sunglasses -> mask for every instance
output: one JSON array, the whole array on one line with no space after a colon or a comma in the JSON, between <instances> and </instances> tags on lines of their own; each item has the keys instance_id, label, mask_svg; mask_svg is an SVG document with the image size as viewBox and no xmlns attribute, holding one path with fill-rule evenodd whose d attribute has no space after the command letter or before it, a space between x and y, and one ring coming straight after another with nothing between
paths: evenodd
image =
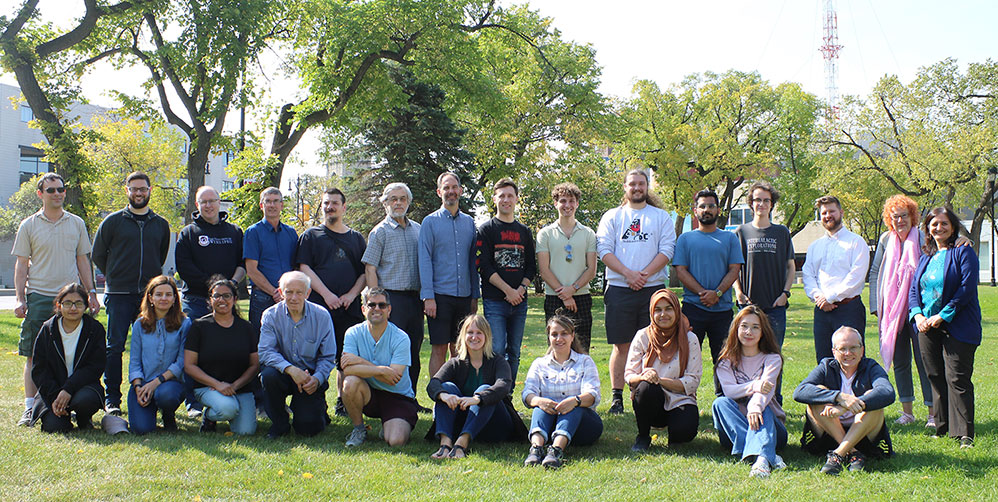
<instances>
[{"instance_id":1,"label":"sunglasses","mask_svg":"<svg viewBox=\"0 0 998 502\"><path fill-rule=\"evenodd\" d=\"M62 187L49 187L43 190L45 192L49 194L59 193L63 193L67 190L66 189L63 185Z\"/></svg>"},{"instance_id":2,"label":"sunglasses","mask_svg":"<svg viewBox=\"0 0 998 502\"><path fill-rule=\"evenodd\" d=\"M572 245L570 244L566 244L564 248L567 254L565 258L567 262L572 262L573 260L572 249Z\"/></svg>"},{"instance_id":3,"label":"sunglasses","mask_svg":"<svg viewBox=\"0 0 998 502\"><path fill-rule=\"evenodd\" d=\"M386 309L389 305L389 303L385 302L370 302L366 303L367 308L372 309L376 308L382 310Z\"/></svg>"}]
</instances>

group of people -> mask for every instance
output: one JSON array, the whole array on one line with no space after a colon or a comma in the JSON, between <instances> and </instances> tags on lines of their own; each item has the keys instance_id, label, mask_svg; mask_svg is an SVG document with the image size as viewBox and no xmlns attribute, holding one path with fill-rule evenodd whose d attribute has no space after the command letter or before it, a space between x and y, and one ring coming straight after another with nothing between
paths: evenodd
<instances>
[{"instance_id":1,"label":"group of people","mask_svg":"<svg viewBox=\"0 0 998 502\"><path fill-rule=\"evenodd\" d=\"M436 183L442 207L418 223L406 217L412 194L404 183L389 183L380 198L387 216L365 238L345 223L346 196L334 187L321 194L322 223L300 234L281 221L282 194L271 186L259 195L264 218L243 232L228 221L216 189L199 187L193 221L178 234L175 259L182 287L161 272L171 239L167 223L149 209L149 176L134 172L125 179L129 206L104 218L91 246L83 220L61 209L66 185L56 173L45 174L37 183L42 209L21 223L14 246L18 317L22 317L20 353L26 356L24 426L40 419L45 431L69 430L73 413L79 427L88 427L95 411L121 416L122 353L131 326L128 408L133 433L154 431L158 409L165 429L176 428L175 413L183 400L206 432L225 420L235 434L254 434L260 412L271 418L268 437L319 434L329 422L325 395L335 369L336 411L354 425L345 442L351 448L366 441L365 416L381 420L383 439L392 446L407 442L423 408L416 399L424 318L431 343L428 392L435 415L429 435L441 443L433 458L465 457L472 441L530 440L526 465L561 466L567 444L590 444L601 436L599 375L591 357L592 301L589 288L599 258L606 266L605 326L610 352L611 414L624 413L623 386L628 385L638 431L632 450L648 450L653 427L668 429L669 444L692 441L698 430L697 390L702 375L701 346L707 338L715 371L713 415L722 445L752 463L752 476L764 476L785 464L775 451L787 443L781 386L787 303L796 268L789 230L770 221L780 193L763 180L748 189L754 220L731 233L718 228L720 197L707 188L694 196L695 229L678 236L671 216L657 206L644 170L626 172L621 204L604 214L595 233L575 218L583 194L571 183L558 184L551 193L559 218L533 235L515 216L519 187L508 177L493 184L496 216L479 226L459 206L463 188L456 173L441 173ZM883 214L889 230L880 241L871 275L871 307L877 315L885 368L893 362L904 409L898 423L912 423L911 353L915 358L937 435L948 433L966 447L973 444L973 354L981 339L977 260L952 212L938 207L925 216L922 234L912 230L919 213L913 201L900 195L888 201ZM815 202L826 235L809 246L803 270L804 291L814 303L815 370L794 390L794 399L808 405L802 446L827 456L824 472L862 469L866 456L893 453L883 412L895 393L880 364L864 356L865 309L860 295L869 264L869 247L843 226L840 201L827 195ZM521 393L523 404L534 411L526 429L512 405L526 318L528 289L538 274L543 282L548 353L530 364ZM93 317L99 309L88 253L106 278L107 332ZM248 321L237 308L237 283L246 275L252 284ZM682 301L665 287L670 263L683 287Z\"/></svg>"}]
</instances>

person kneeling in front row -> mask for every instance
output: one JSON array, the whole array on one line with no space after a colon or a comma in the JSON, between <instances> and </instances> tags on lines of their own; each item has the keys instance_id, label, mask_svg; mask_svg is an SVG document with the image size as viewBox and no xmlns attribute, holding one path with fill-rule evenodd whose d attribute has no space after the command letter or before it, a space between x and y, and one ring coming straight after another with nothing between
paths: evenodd
<instances>
[{"instance_id":1,"label":"person kneeling in front row","mask_svg":"<svg viewBox=\"0 0 998 502\"><path fill-rule=\"evenodd\" d=\"M824 358L794 391L793 399L807 405L801 446L804 450L817 455L827 452L827 461L820 471L827 474L838 474L846 463L850 471L860 471L864 469L866 457L885 458L893 455L893 449L883 410L895 401L895 392L883 368L875 360L864 357L864 348L858 331L848 326L837 328L832 337L833 358Z\"/></svg>"}]
</instances>

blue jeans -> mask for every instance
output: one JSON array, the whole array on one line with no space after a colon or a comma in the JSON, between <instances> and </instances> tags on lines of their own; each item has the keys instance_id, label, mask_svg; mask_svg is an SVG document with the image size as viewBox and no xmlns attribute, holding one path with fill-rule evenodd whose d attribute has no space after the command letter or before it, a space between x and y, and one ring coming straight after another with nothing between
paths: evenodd
<instances>
[{"instance_id":1,"label":"blue jeans","mask_svg":"<svg viewBox=\"0 0 998 502\"><path fill-rule=\"evenodd\" d=\"M453 440L463 434L469 434L470 438L486 442L497 442L505 440L509 437L512 426L510 419L501 403L483 406L479 405L470 406L468 410L453 409L441 402L437 402L434 407L435 431L436 435L445 435ZM457 385L451 382L443 382L442 387L444 392L461 397L465 397ZM483 384L476 391L488 389L491 385Z\"/></svg>"},{"instance_id":2,"label":"blue jeans","mask_svg":"<svg viewBox=\"0 0 998 502\"><path fill-rule=\"evenodd\" d=\"M129 428L132 433L140 435L153 431L156 427L156 416L157 410L161 410L164 418L175 413L182 400L184 387L182 383L175 379L171 379L160 384L153 393L151 402L143 407L138 403L136 389L134 385L130 388L127 398L129 423Z\"/></svg>"},{"instance_id":3,"label":"blue jeans","mask_svg":"<svg viewBox=\"0 0 998 502\"><path fill-rule=\"evenodd\" d=\"M122 377L122 357L129 330L138 315L142 293L132 294L105 294L104 301L108 319L107 331L106 360L104 379L104 384L106 391L105 405L120 406L122 395L120 388Z\"/></svg>"},{"instance_id":4,"label":"blue jeans","mask_svg":"<svg viewBox=\"0 0 998 502\"><path fill-rule=\"evenodd\" d=\"M257 426L255 401L251 392L238 393L233 396L227 396L209 387L199 387L194 390L197 399L205 406L205 415L209 420L218 421L229 421L230 429L234 434L243 435L250 435L255 433Z\"/></svg>"},{"instance_id":5,"label":"blue jeans","mask_svg":"<svg viewBox=\"0 0 998 502\"><path fill-rule=\"evenodd\" d=\"M787 442L787 431L783 423L776 419L769 407L763 410L763 425L757 430L752 430L749 426L747 416L742 413L737 402L729 397L723 396L715 399L712 408L713 419L715 428L718 432L722 448L731 445L731 453L743 459L747 457L761 455L765 457L771 465L776 463L776 450L785 446Z\"/></svg>"},{"instance_id":6,"label":"blue jeans","mask_svg":"<svg viewBox=\"0 0 998 502\"><path fill-rule=\"evenodd\" d=\"M899 403L915 402L912 368L912 361L913 357L917 369L924 405L931 407L933 403L931 385L922 361L918 338L913 332L912 325L908 322L903 322L897 336L893 358L895 382Z\"/></svg>"},{"instance_id":7,"label":"blue jeans","mask_svg":"<svg viewBox=\"0 0 998 502\"><path fill-rule=\"evenodd\" d=\"M859 332L861 341L865 345L865 332L867 312L862 300L858 297L848 303L841 305L829 312L825 312L815 306L814 310L813 333L817 363L827 357L833 357L831 343L833 332L842 326L851 326Z\"/></svg>"},{"instance_id":8,"label":"blue jeans","mask_svg":"<svg viewBox=\"0 0 998 502\"><path fill-rule=\"evenodd\" d=\"M250 296L249 307L249 321L258 333L261 326L262 312L275 304L272 296L265 293L261 290L254 288Z\"/></svg>"},{"instance_id":9,"label":"blue jeans","mask_svg":"<svg viewBox=\"0 0 998 502\"><path fill-rule=\"evenodd\" d=\"M206 297L196 295L184 294L182 298L182 311L193 321L212 313ZM187 410L201 410L202 406L196 397L194 387L196 383L193 377L185 373L185 399Z\"/></svg>"},{"instance_id":10,"label":"blue jeans","mask_svg":"<svg viewBox=\"0 0 998 502\"><path fill-rule=\"evenodd\" d=\"M687 317L690 324L690 330L696 334L702 347L704 338L708 338L712 361L716 364L722 348L727 338L729 329L734 315L733 310L713 311L708 311L693 304L684 302L681 309L683 314Z\"/></svg>"},{"instance_id":11,"label":"blue jeans","mask_svg":"<svg viewBox=\"0 0 998 502\"><path fill-rule=\"evenodd\" d=\"M518 305L514 306L504 300L488 299L483 299L483 313L491 328L493 340L493 353L498 356L503 356L509 364L513 382L516 381L527 310L527 303L526 299Z\"/></svg>"},{"instance_id":12,"label":"blue jeans","mask_svg":"<svg viewBox=\"0 0 998 502\"><path fill-rule=\"evenodd\" d=\"M576 445L588 445L594 443L601 435L603 431L602 421L594 410L588 407L577 407L565 414L553 415L547 413L540 408L534 408L531 418L531 423L528 438L535 433L539 433L547 441L555 435L563 435Z\"/></svg>"}]
</instances>

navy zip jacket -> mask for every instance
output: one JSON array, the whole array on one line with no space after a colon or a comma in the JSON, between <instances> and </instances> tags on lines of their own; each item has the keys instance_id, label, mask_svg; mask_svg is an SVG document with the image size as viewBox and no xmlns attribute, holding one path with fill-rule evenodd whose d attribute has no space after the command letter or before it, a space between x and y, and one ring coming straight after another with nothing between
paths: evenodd
<instances>
[{"instance_id":1,"label":"navy zip jacket","mask_svg":"<svg viewBox=\"0 0 998 502\"><path fill-rule=\"evenodd\" d=\"M978 299L979 263L978 257L970 246L949 248L944 259L945 270L942 296L943 306L952 305L956 312L952 320L942 325L947 332L957 340L967 344L980 345L982 338L982 313ZM932 256L923 254L913 277L909 294L909 309L923 308L921 296L920 280ZM911 318L913 333L919 330Z\"/></svg>"},{"instance_id":2,"label":"navy zip jacket","mask_svg":"<svg viewBox=\"0 0 998 502\"><path fill-rule=\"evenodd\" d=\"M101 388L100 378L104 371L106 362L105 348L106 344L104 325L85 313L81 320L82 326L75 354L69 355L65 354L60 331L57 324L61 319L61 315L55 315L43 324L36 339L33 350L31 376L46 406L50 407L62 389L74 396L81 388L89 385L96 385ZM73 358L73 374L67 377L66 357Z\"/></svg>"},{"instance_id":3,"label":"navy zip jacket","mask_svg":"<svg viewBox=\"0 0 998 502\"><path fill-rule=\"evenodd\" d=\"M792 395L795 401L806 404L835 404L841 389L841 367L838 361L831 356L823 359L797 387ZM884 408L895 402L895 392L884 369L874 360L864 356L860 362L853 383L853 394L866 404L865 411L870 411ZM827 388L820 388L819 385Z\"/></svg>"},{"instance_id":4,"label":"navy zip jacket","mask_svg":"<svg viewBox=\"0 0 998 502\"><path fill-rule=\"evenodd\" d=\"M106 293L142 293L150 279L162 274L162 269L169 251L170 241L170 228L166 220L156 214L150 209L145 220L139 220L126 208L110 214L101 222L95 235L92 254L94 263L105 275Z\"/></svg>"},{"instance_id":5,"label":"navy zip jacket","mask_svg":"<svg viewBox=\"0 0 998 502\"><path fill-rule=\"evenodd\" d=\"M235 225L227 222L227 213L220 210L218 223L211 224L204 220L197 211L193 215L193 222L182 229L178 238L175 256L177 271L184 283L182 291L185 295L208 296L208 280L215 274L220 274L231 280L237 268L243 266L243 232Z\"/></svg>"}]
</instances>

